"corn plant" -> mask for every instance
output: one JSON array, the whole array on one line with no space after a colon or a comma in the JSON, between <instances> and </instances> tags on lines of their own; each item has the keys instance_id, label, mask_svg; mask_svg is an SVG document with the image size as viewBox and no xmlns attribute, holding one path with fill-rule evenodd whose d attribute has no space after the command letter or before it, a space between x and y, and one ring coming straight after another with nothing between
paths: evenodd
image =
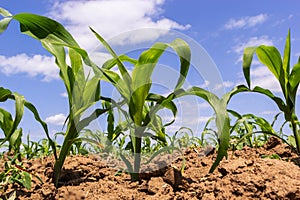
<instances>
[{"instance_id":1,"label":"corn plant","mask_svg":"<svg viewBox=\"0 0 300 200\"><path fill-rule=\"evenodd\" d=\"M220 162L225 156L227 160L228 154L227 152L229 147L230 133L230 119L227 110L227 106L232 96L238 93L243 92L248 90L245 86L239 85L234 88L230 91L225 94L220 98L214 94L202 88L197 87L193 87L187 90L178 90L168 96L167 99L172 99L181 97L187 95L194 95L199 97L205 100L213 109L215 113L215 122L217 129L217 133L216 131L218 142L218 151L216 159L208 172L212 173L216 169Z\"/></svg>"},{"instance_id":2,"label":"corn plant","mask_svg":"<svg viewBox=\"0 0 300 200\"><path fill-rule=\"evenodd\" d=\"M39 177L32 173L31 173L23 167L23 163L19 161L17 161L18 155L19 154L16 154L12 156L6 155L2 157L2 158L4 162L4 167L0 174L0 191L4 192L3 191L4 189L8 184L15 183L19 184L19 185L24 187L29 190L30 188L31 190L31 184L32 176L36 177L42 184L43 182Z\"/></svg>"},{"instance_id":3,"label":"corn plant","mask_svg":"<svg viewBox=\"0 0 300 200\"><path fill-rule=\"evenodd\" d=\"M179 148L199 147L203 147L206 146L206 143L203 137L200 138L194 135L194 133L191 128L185 127L181 127L171 136L167 135L169 142L168 140L168 145L171 146L175 146ZM204 135L203 136L204 138Z\"/></svg>"},{"instance_id":4,"label":"corn plant","mask_svg":"<svg viewBox=\"0 0 300 200\"><path fill-rule=\"evenodd\" d=\"M2 87L0 87L0 102L4 102L8 100L14 100L15 102L15 115L14 120L11 114L7 111L1 108L0 109L0 128L1 128L3 132L5 137L0 139L0 146L1 146L6 142L8 141L8 151L15 151L16 154L20 155L20 150L22 133L22 129L18 128L19 122L20 123L23 116L24 111L24 107L25 107L32 112L37 122L39 122L42 126L45 132L48 139L48 146L52 145L52 141L48 132L47 124L43 121L41 119L36 108L35 109L34 105L29 102L25 100L24 96L21 95L17 93L11 91ZM21 159L19 155L19 160Z\"/></svg>"},{"instance_id":5,"label":"corn plant","mask_svg":"<svg viewBox=\"0 0 300 200\"><path fill-rule=\"evenodd\" d=\"M189 68L190 54L189 46L182 39L177 39L170 43L157 43L147 50L141 53L137 61L125 55L118 56L104 39L95 31L91 29L98 39L103 44L113 57L112 59L108 61L99 69L103 72L104 76L100 75L102 79L111 83L116 88L123 98L128 108L128 114L125 113L126 117L129 114L128 120L132 127L130 130L130 142L134 155L134 162L133 167L130 165L128 159L127 161L123 159L127 164L128 169L132 172L131 175L132 180L139 180L139 175L141 160L142 140L147 134L147 130L150 129L155 132L156 136L155 137L156 139L166 143L165 135L163 127L160 124L161 119L156 113L163 108L167 108L171 110L175 117L177 110L175 104L171 101L165 101L164 97L158 94L149 93L152 85L151 77L159 59L166 49L170 47L174 49L180 59L180 75L177 83L174 90L176 90L181 88L185 80ZM130 74L122 62L130 62L133 66L132 76ZM114 66L118 67L121 76L112 70L110 70Z\"/></svg>"},{"instance_id":6,"label":"corn plant","mask_svg":"<svg viewBox=\"0 0 300 200\"><path fill-rule=\"evenodd\" d=\"M177 110L173 100L182 96L189 95L195 95L200 97L207 101L213 108L216 114L216 123L218 130L218 136L219 146L217 159L211 168L210 172L212 172L227 153L229 142L229 119L227 111L227 103L233 95L248 88L242 87L237 87L220 98L206 90L196 87L186 90L182 89L186 77L188 72L191 53L188 44L179 38L169 43L157 43L147 50L142 53L137 60L131 58L125 55L118 56L101 36L92 29L92 31L95 35L111 54L113 58L105 63L102 67L98 67L90 60L86 51L81 49L70 33L66 31L62 25L55 21L42 16L27 13L23 13L12 15L4 9L0 9L0 14L5 17L0 22L0 32L3 32L7 27L12 19L17 20L20 24L21 32L41 41L43 47L53 55L60 70L60 76L64 82L68 94L69 104L69 113L67 121L67 128L59 156L58 158L54 151L55 160L53 181L57 187L61 171L65 159L71 149L72 145L84 139L79 137L80 133L89 123L100 115L112 109L112 107L120 107L125 104L128 108L128 112L123 112L129 126L130 136L132 147L134 154L134 163L131 176L133 180L138 180L140 167L142 138L148 135L148 130L154 131L156 140L166 143L166 139L164 130L164 126L172 124L174 122ZM152 83L151 80L152 73L157 64L158 60L168 47L172 47L179 57L180 61L180 74L178 80L172 93L166 97L158 94L154 94L150 92ZM123 98L122 102L117 103L110 99L101 97L100 94L100 80L108 81L116 88ZM100 100L111 101L110 106L97 109L89 116L82 119L83 112ZM164 108L170 109L175 117L169 124L161 125L161 120L157 112ZM86 79L83 68L83 62L92 68L95 76ZM134 67L131 76L122 62L130 62ZM116 65L121 75L110 69ZM66 58L68 52L71 63L67 65ZM52 147L55 151L55 146L52 142ZM110 132L114 130L110 128Z\"/></svg>"},{"instance_id":7,"label":"corn plant","mask_svg":"<svg viewBox=\"0 0 300 200\"><path fill-rule=\"evenodd\" d=\"M26 143L22 143L22 150L21 154L27 159L31 159L35 157L38 157L38 150L39 146L38 142L32 141L31 141L28 133L26 140ZM48 144L47 146L49 147Z\"/></svg>"},{"instance_id":8,"label":"corn plant","mask_svg":"<svg viewBox=\"0 0 300 200\"><path fill-rule=\"evenodd\" d=\"M296 144L297 152L300 153L300 141L299 122L295 112L296 99L298 86L300 81L300 58L298 61L291 69L290 66L290 55L291 51L290 36L290 29L287 35L283 56L283 58L277 48L273 46L268 46L262 45L255 47L249 47L245 48L243 58L243 72L249 88L249 90L251 86L250 75L250 68L254 54L255 52L260 62L266 66L272 73L275 77L279 83L282 91L283 98L276 96L269 90L258 86L254 87L251 91L259 93L264 95L268 97L274 101L280 110L284 113L285 121L290 123L294 138Z\"/></svg>"},{"instance_id":9,"label":"corn plant","mask_svg":"<svg viewBox=\"0 0 300 200\"><path fill-rule=\"evenodd\" d=\"M22 13L14 15L3 9L0 9L0 14L5 17L0 21L0 33L6 29L12 19L17 20L20 24L20 28L21 32L30 36L40 41L44 48L48 51L55 57L55 61L60 70L60 76L63 81L68 94L69 106L69 113L67 121L67 128L59 156L56 155L54 142L52 145L54 152L55 160L53 181L57 187L62 167L66 157L69 153L74 143L79 142L79 134L81 130L97 117L110 109L111 108L101 109L96 109L92 114L87 117L82 119L82 113L101 99L100 92L100 80L96 77L86 77L84 72L83 63L96 69L94 64L90 60L86 51L81 49L70 33L59 23L46 17L28 13ZM67 64L66 59L67 52L70 59L70 64Z\"/></svg>"},{"instance_id":10,"label":"corn plant","mask_svg":"<svg viewBox=\"0 0 300 200\"><path fill-rule=\"evenodd\" d=\"M106 79L114 85L129 104L129 114L135 126L131 139L135 155L135 159L132 177L133 180L138 180L139 176L141 144L141 138L145 132L146 127L151 121L152 118L157 119L154 114L162 107L166 107L170 109L175 113L177 112L176 106L172 103L174 99L187 95L195 95L204 99L212 106L216 114L216 124L219 132L217 133L219 145L218 154L216 160L210 170L212 173L224 157L227 157L227 151L229 147L230 129L230 122L227 111L227 105L229 101L234 94L249 90L244 86L238 86L231 91L227 93L221 98L219 98L214 94L208 91L198 87L193 87L187 90L181 88L188 72L190 56L190 50L182 40L178 39L172 42L170 46L174 48L180 58L181 64L181 75L175 88L167 97L165 97L155 94L148 93L151 86L151 79L150 79L152 71L151 67L155 67L156 62L167 46L167 44L159 43L155 44L148 50L142 53L137 62L123 55L118 57L104 39L94 31L97 37L104 45L112 55L113 59L107 62L102 69ZM131 62L135 65L131 77L124 66L122 60ZM148 100L155 100L156 105L149 109L145 106L145 102ZM122 79L116 72L106 70L111 68L116 65L117 65L122 75ZM182 48L178 50L173 46L178 47L182 46Z\"/></svg>"},{"instance_id":11,"label":"corn plant","mask_svg":"<svg viewBox=\"0 0 300 200\"><path fill-rule=\"evenodd\" d=\"M20 153L20 150L22 142L22 128L17 128L19 127L14 128L14 126L16 119L14 120L11 114L7 111L1 108L0 109L0 128L1 128L3 132L5 137L3 140L5 140L5 138L9 138L8 141L8 150L9 152L13 152L17 154ZM20 160L21 160L20 156L19 159Z\"/></svg>"},{"instance_id":12,"label":"corn plant","mask_svg":"<svg viewBox=\"0 0 300 200\"><path fill-rule=\"evenodd\" d=\"M273 123L271 124L265 119L252 114L244 114L242 115L232 110L228 110L228 111L232 116L236 118L236 120L232 126L231 127L231 143L236 146L240 149L244 146L257 147L261 146L266 143L269 138L270 135L276 136L280 137L277 133L273 128Z\"/></svg>"}]
</instances>

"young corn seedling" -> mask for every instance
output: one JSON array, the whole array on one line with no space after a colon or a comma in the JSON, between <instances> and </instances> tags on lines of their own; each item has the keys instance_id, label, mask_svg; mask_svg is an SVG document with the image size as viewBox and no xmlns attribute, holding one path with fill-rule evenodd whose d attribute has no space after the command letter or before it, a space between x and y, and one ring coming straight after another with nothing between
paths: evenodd
<instances>
[{"instance_id":1,"label":"young corn seedling","mask_svg":"<svg viewBox=\"0 0 300 200\"><path fill-rule=\"evenodd\" d=\"M47 126L45 122L41 120L37 110L30 102L27 102L23 96L2 87L0 87L0 102L4 102L8 100L15 100L15 115L14 120L11 114L4 109L0 108L0 127L3 132L5 137L0 139L0 146L2 146L7 140L9 144L8 149L9 152L13 151L20 156L17 158L21 161L20 147L21 145L22 129L18 127L21 120L23 116L24 111L24 107L25 107L32 112L35 118L42 126L44 130L49 141L48 145L52 145L52 141L49 135Z\"/></svg>"},{"instance_id":2,"label":"young corn seedling","mask_svg":"<svg viewBox=\"0 0 300 200\"><path fill-rule=\"evenodd\" d=\"M280 137L279 136L273 128L272 124L271 124L265 119L261 117L256 116L252 114L247 114L241 115L238 113L232 110L228 110L229 113L236 118L237 118L233 125L231 127L231 144L234 145L234 150L236 147L240 149L245 146L253 147L257 147L261 146L267 142L269 138L270 135L276 136Z\"/></svg>"},{"instance_id":3,"label":"young corn seedling","mask_svg":"<svg viewBox=\"0 0 300 200\"><path fill-rule=\"evenodd\" d=\"M42 184L43 182L39 177L25 169L22 162L17 161L18 156L16 153L14 156L4 155L2 158L4 162L3 170L0 173L0 190L2 193L4 189L8 184L15 183L16 183L23 187L24 187L29 190L30 188L31 190L31 184L32 176L33 176L38 179Z\"/></svg>"},{"instance_id":4,"label":"young corn seedling","mask_svg":"<svg viewBox=\"0 0 300 200\"><path fill-rule=\"evenodd\" d=\"M84 71L83 62L88 66L92 66L96 73L100 73L95 64L91 62L86 51L81 49L70 33L59 23L46 17L28 13L22 13L14 15L3 9L0 9L0 14L5 17L0 22L0 33L6 29L12 19L17 20L20 24L20 28L21 32L30 36L40 41L45 49L55 57L55 61L60 70L60 76L63 81L68 94L69 108L69 114L67 120L67 129L65 134L63 143L61 147L59 156L56 155L54 143L52 141L52 147L54 151L55 160L53 178L56 187L58 186L61 170L66 157L69 153L73 144L77 143L83 138L79 138L80 131L100 115L109 110L111 108L101 109L96 109L92 114L87 117L82 119L83 112L85 111L101 99L100 92L100 81L98 77L86 77ZM70 64L67 63L66 59L67 53L70 60Z\"/></svg>"},{"instance_id":5,"label":"young corn seedling","mask_svg":"<svg viewBox=\"0 0 300 200\"><path fill-rule=\"evenodd\" d=\"M174 49L180 59L180 76L174 90L177 90L181 88L185 80L189 68L190 56L190 50L188 45L182 39L177 39L168 44L164 43L157 43L147 50L141 53L137 61L125 55L117 56L116 54L105 40L97 33L92 29L91 29L102 44L103 44L113 57L113 58L104 64L100 69L103 73L100 78L111 83L116 88L123 98L125 103L128 107L128 112L124 114L129 117L125 118L129 120L132 127L130 130L130 139L134 155L134 161L133 168L125 157L122 157L131 173L131 179L134 181L139 180L139 176L141 161L142 140L147 134L147 130L150 129L156 133L156 139L166 143L165 133L159 122L160 118L156 113L163 108L167 108L171 110L175 117L177 110L175 104L171 101L167 101L164 97L158 94L149 93L152 85L151 77L159 59L166 49L170 47ZM131 76L122 62L129 62L134 65ZM118 68L121 76L112 70L110 69L116 65Z\"/></svg>"},{"instance_id":6,"label":"young corn seedling","mask_svg":"<svg viewBox=\"0 0 300 200\"><path fill-rule=\"evenodd\" d=\"M168 96L167 99L172 99L181 97L187 95L194 95L199 97L205 100L213 109L215 113L215 123L217 128L218 148L217 158L214 162L209 171L211 173L216 169L220 162L224 157L229 157L227 152L229 147L230 133L230 119L227 110L227 106L232 96L238 93L243 92L248 90L245 86L239 85L234 88L229 92L225 94L220 98L214 94L202 88L197 87L193 87L187 90L178 90Z\"/></svg>"},{"instance_id":7,"label":"young corn seedling","mask_svg":"<svg viewBox=\"0 0 300 200\"><path fill-rule=\"evenodd\" d=\"M266 66L272 73L275 77L279 83L282 91L283 98L276 96L269 90L258 86L254 87L251 91L259 93L264 95L268 97L274 101L278 107L284 114L286 122L290 123L294 138L295 138L296 148L299 155L300 153L300 141L299 122L295 112L295 108L297 92L300 80L300 58L298 61L291 69L290 66L290 53L291 49L290 38L290 29L287 34L283 57L280 54L276 47L272 46L267 46L263 45L255 47L249 47L245 48L243 58L243 72L249 88L249 90L251 85L250 76L250 68L254 54L255 52L260 62Z\"/></svg>"},{"instance_id":8,"label":"young corn seedling","mask_svg":"<svg viewBox=\"0 0 300 200\"><path fill-rule=\"evenodd\" d=\"M181 64L180 73L181 75L173 92L168 97L164 97L156 94L146 93L150 91L151 83L151 78L152 69L167 46L167 44L160 43L154 44L152 48L142 53L137 62L123 55L118 57L101 36L94 32L98 38L104 45L112 55L113 59L107 63L102 69L106 79L112 83L118 90L122 96L126 99L129 104L129 113L131 118L134 123L135 127L134 133L131 139L135 155L134 165L132 177L133 180L139 180L139 175L138 174L140 167L141 138L145 131L146 126L150 123L151 117L163 106L169 108L172 106L174 111L177 111L176 106L172 103L174 99L187 95L195 95L204 99L212 106L216 114L216 125L218 129L218 138L219 146L217 158L209 172L213 172L223 158L223 157L227 157L227 151L229 147L230 129L230 122L227 110L227 105L229 101L234 94L249 90L244 86L238 86L231 91L225 94L222 98L218 98L215 94L201 88L193 87L185 91L181 87L183 84L189 68L190 54L190 50L186 43L179 39L172 42L170 46L174 48L180 58ZM135 65L131 77L126 70L121 60L132 62ZM145 107L146 100L155 100L156 104L148 113ZM111 68L115 65L118 65L122 78L117 74L111 71L105 71ZM146 115L142 113L146 111Z\"/></svg>"}]
</instances>

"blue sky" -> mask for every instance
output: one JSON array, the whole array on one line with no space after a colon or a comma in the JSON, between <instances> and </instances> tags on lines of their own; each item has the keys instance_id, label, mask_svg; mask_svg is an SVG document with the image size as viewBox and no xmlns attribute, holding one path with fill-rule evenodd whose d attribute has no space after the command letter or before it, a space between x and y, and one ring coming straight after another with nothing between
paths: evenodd
<instances>
[{"instance_id":1,"label":"blue sky","mask_svg":"<svg viewBox=\"0 0 300 200\"><path fill-rule=\"evenodd\" d=\"M223 83L222 88L228 91L236 85L244 83L241 58L244 47L263 44L276 46L282 52L287 32L291 28L292 46L292 57L291 64L295 63L300 53L300 25L299 2L289 0L242 1L234 0L220 1L214 0L210 1L194 0L120 0L94 1L24 0L20 1L4 0L0 2L0 6L15 14L22 12L29 12L50 17L62 23L71 32L82 47L93 53L97 53L100 47L87 26L91 26L121 52L130 50L132 55L136 55L137 49L148 47L155 41L166 38L170 32L185 39L193 41L206 57L201 64L200 68L213 74L215 69L221 76L209 78L197 75L197 61L190 72L187 82L191 85L203 86L212 89L216 87L212 82L220 79ZM54 60L41 46L37 41L19 33L18 24L13 22L5 33L0 36L0 85L6 87L23 95L37 107L43 119L47 122L52 133L61 131L63 122L68 112L68 107L63 84L58 75L58 68L54 65ZM208 105L202 101L187 98L180 101L179 113L177 123L168 131L173 132L181 126L191 126L197 135L203 123L211 116L212 112ZM274 103L262 96L253 94L240 94L233 98L228 107L243 113L253 113L271 120L278 111ZM252 70L252 79L253 83L270 89L279 95L279 86L266 68L255 61ZM157 80L157 91L165 93L161 80L171 80L172 66L178 63L171 51L161 60L162 68L170 71L159 71L155 76ZM24 134L29 133L33 139L44 137L41 129L29 112L26 112L22 124ZM150 31L141 33L137 31L142 28L150 28L156 30L165 30L156 35ZM0 105L9 110L13 108L12 102ZM100 62L110 57L102 51ZM192 58L202 57L196 52L192 52ZM101 120L97 122L100 129L104 128ZM114 94L110 89L106 89L105 94ZM169 113L163 113L165 120L169 117Z\"/></svg>"}]
</instances>

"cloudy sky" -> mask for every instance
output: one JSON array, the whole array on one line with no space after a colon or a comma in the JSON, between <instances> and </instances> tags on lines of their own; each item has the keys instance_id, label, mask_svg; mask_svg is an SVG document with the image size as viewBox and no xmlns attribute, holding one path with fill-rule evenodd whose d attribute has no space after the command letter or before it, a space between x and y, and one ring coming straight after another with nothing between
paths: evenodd
<instances>
[{"instance_id":1,"label":"cloudy sky","mask_svg":"<svg viewBox=\"0 0 300 200\"><path fill-rule=\"evenodd\" d=\"M242 73L242 56L244 47L264 44L269 45L274 45L283 53L285 38L289 28L291 29L292 43L291 63L294 64L300 54L300 15L298 11L298 2L289 0L242 1L234 0L221 1L183 0L78 0L24 0L15 2L10 0L2 0L0 6L15 14L22 12L29 12L46 16L56 20L63 24L73 35L82 47L92 54L97 55L96 60L100 63L109 58L107 52L101 51L101 46L90 31L89 26L93 28L113 45L117 52L124 53L135 56L141 49L149 47L156 41L167 41L172 38L179 37L185 39L192 47L192 67L187 81L187 85L195 85L207 88L213 91L228 91L238 84L245 83ZM23 95L37 107L43 119L48 123L52 133L60 131L68 112L68 108L65 90L63 84L58 75L59 71L54 63L54 59L42 48L38 42L20 33L17 22L12 22L7 31L0 36L0 85L6 87ZM203 101L193 98L185 98L179 102L179 113L176 124L168 131L173 132L181 126L187 126L192 127L196 134L200 132L202 124L211 116L212 112L208 105ZM229 107L241 113L247 113L251 112L271 120L278 111L274 103L262 96L253 94L240 94L233 98ZM176 68L172 65L178 65L178 60L170 50L168 55L163 59L159 69L154 76L156 91L166 94L171 86L168 85L176 75ZM280 96L280 88L266 67L254 61L251 73L253 84L270 89ZM32 138L40 138L44 136L39 125L35 123L30 113L26 112L22 124L25 134L30 133ZM7 103L0 105L9 110L13 109L12 103ZM110 88L103 92L107 95L114 95ZM169 113L162 113L165 120L169 117ZM104 129L102 122L97 122L100 129Z\"/></svg>"}]
</instances>

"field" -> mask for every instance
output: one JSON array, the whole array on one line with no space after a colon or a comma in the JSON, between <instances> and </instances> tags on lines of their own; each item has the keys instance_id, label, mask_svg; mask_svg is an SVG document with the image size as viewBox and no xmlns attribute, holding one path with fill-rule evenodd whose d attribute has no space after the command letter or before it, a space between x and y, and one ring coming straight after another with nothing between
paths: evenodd
<instances>
[{"instance_id":1,"label":"field","mask_svg":"<svg viewBox=\"0 0 300 200\"><path fill-rule=\"evenodd\" d=\"M198 86L184 87L193 54L188 43L179 37L168 43L157 42L143 52L136 58L125 55L117 55L104 38L91 27L91 31L111 56L102 66L95 65L87 51L81 48L71 34L58 22L42 16L28 13L12 14L0 7L0 14L4 17L0 22L0 32L4 32L13 19L19 23L21 32L41 42L42 46L55 57L55 62L60 71L60 77L65 87L69 106L69 113L64 125L67 129L54 135L63 137L62 144L58 144L55 137L51 137L47 125L39 115L39 110L23 96L7 88L0 87L0 102L13 101L15 106L15 114L0 107L0 127L2 131L0 140L1 156L0 190L2 199L159 199L300 199L300 126L296 113L296 100L300 78L300 59L294 66L290 67L291 36L288 30L283 56L276 47L263 45L245 48L243 56L243 74L247 85L238 85L220 97L212 92ZM215 113L206 123L202 133L196 135L187 127L182 127L173 134L166 133L166 128L175 122L178 110L176 100L186 96L192 96L204 100ZM274 116L274 121L270 122L252 114L241 114L227 108L232 97L237 94L247 93L260 93L277 105L279 114ZM169 94L154 93L152 89L152 78L154 69L159 67L159 58L170 48L177 57L179 66L178 78ZM255 55L260 63L267 67L278 81L282 92L281 96L276 96L269 90L259 86L251 87L250 69ZM25 109L32 113L36 121L44 130L45 138L39 141L32 141L29 136L24 140L20 125ZM118 99L102 96L100 86L102 82L110 83L120 95ZM106 117L107 131L95 131L87 129L88 125L102 115ZM170 122L163 122L160 110L167 110L171 113ZM279 115L284 116L284 122L275 131L275 124ZM292 131L291 135L284 134L287 127ZM85 111L94 109L88 116ZM86 68L91 69L87 74Z\"/></svg>"},{"instance_id":2,"label":"field","mask_svg":"<svg viewBox=\"0 0 300 200\"><path fill-rule=\"evenodd\" d=\"M38 179L33 178L32 190L28 190L19 186L14 185L9 185L6 189L7 194L15 192L19 199L135 199L243 199L300 199L300 171L299 166L295 165L295 162L299 164L299 158L296 154L291 152L290 148L279 140L275 138L271 138L262 148L253 148L245 147L241 150L233 152L229 152L229 159L222 162L214 173L206 174L217 155L212 150L206 157L201 153L202 149L185 149L184 156L186 160L186 166L183 174L177 169L180 169L182 161L181 157L174 159L171 165L154 172L145 174L140 182L131 182L129 174L123 173L116 176L117 169L110 168L98 155L81 156L79 155L68 157L64 165L64 171L62 177L62 186L56 189L53 183L51 183L53 168L53 157L46 157L42 159L24 160L24 167L31 172L36 174L43 180L44 184L41 184ZM274 159L274 155L280 156Z\"/></svg>"}]
</instances>

